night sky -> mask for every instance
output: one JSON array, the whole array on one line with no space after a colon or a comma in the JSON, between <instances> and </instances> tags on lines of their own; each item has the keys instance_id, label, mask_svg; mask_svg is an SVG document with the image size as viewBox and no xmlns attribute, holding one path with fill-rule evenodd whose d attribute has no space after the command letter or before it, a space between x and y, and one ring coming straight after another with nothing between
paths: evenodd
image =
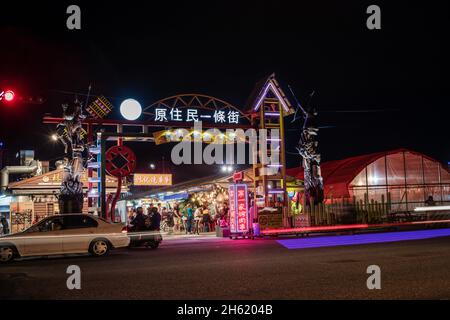
<instances>
[{"instance_id":1,"label":"night sky","mask_svg":"<svg viewBox=\"0 0 450 320\"><path fill-rule=\"evenodd\" d=\"M257 81L274 71L287 92L287 85L291 86L302 104L306 104L309 95L314 89L315 95L311 102L320 112L320 146L324 161L403 147L422 152L444 162L450 161L449 128L449 50L445 47L448 43L449 3L442 1L392 1L388 2L372 1L295 1L284 3L277 1L225 1L221 3L189 1L159 4L140 1L39 2L34 4L13 0L14 4L2 4L0 15L0 89L11 88L20 96L43 96L45 102L41 105L20 103L9 105L0 102L0 139L7 146L11 164L18 149L33 148L40 160L57 159L63 155L63 148L48 139L53 126L41 124L44 113L61 116L61 102L73 99L71 92L86 93L89 83L93 83L93 93L108 96L117 109L123 98L134 97L145 107L155 101L174 94L196 92L218 97L242 108ZM170 159L170 146L157 147L151 144L136 147L141 168L164 157ZM218 167L191 166L187 168L173 168L177 181L218 172ZM72 32L66 28L66 7L71 4L80 4L82 29ZM382 30L366 29L366 7L371 4L380 5L382 14ZM295 155L299 123L293 123L288 132L288 166L299 166L299 157Z\"/></svg>"}]
</instances>

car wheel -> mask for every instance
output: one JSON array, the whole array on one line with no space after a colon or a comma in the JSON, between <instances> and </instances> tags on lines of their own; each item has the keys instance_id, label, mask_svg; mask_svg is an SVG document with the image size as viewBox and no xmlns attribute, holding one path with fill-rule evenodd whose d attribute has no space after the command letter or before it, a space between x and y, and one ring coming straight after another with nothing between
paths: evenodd
<instances>
[{"instance_id":1,"label":"car wheel","mask_svg":"<svg viewBox=\"0 0 450 320\"><path fill-rule=\"evenodd\" d=\"M110 245L108 241L104 239L99 239L93 241L90 246L90 252L93 256L97 256L98 257L106 255L109 251L110 247Z\"/></svg>"},{"instance_id":2,"label":"car wheel","mask_svg":"<svg viewBox=\"0 0 450 320\"><path fill-rule=\"evenodd\" d=\"M0 248L0 262L4 263L9 262L13 260L15 255L14 248L10 246L3 246L1 247Z\"/></svg>"}]
</instances>

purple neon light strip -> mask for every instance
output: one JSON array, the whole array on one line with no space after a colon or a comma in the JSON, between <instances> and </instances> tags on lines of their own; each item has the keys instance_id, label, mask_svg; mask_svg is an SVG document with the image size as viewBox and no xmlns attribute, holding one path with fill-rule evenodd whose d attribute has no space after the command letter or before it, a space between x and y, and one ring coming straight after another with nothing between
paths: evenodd
<instances>
[{"instance_id":1,"label":"purple neon light strip","mask_svg":"<svg viewBox=\"0 0 450 320\"><path fill-rule=\"evenodd\" d=\"M269 82L260 98L255 106L254 111L256 111L258 110L261 103L265 96L266 96L269 89L270 88L272 88L272 90L275 94L282 105L285 111L288 112L289 110L283 99L279 94L277 89L273 87L272 83L270 82Z\"/></svg>"},{"instance_id":2,"label":"purple neon light strip","mask_svg":"<svg viewBox=\"0 0 450 320\"><path fill-rule=\"evenodd\" d=\"M280 116L280 114L275 112L265 112L265 115L268 116L275 116L273 117L277 116Z\"/></svg>"},{"instance_id":3,"label":"purple neon light strip","mask_svg":"<svg viewBox=\"0 0 450 320\"><path fill-rule=\"evenodd\" d=\"M426 230L414 231L393 232L385 233L379 233L343 236L322 236L310 238L279 240L276 241L287 249L302 249L309 248L328 247L339 246L354 245L393 242L416 240L450 236L450 229L445 229Z\"/></svg>"}]
</instances>

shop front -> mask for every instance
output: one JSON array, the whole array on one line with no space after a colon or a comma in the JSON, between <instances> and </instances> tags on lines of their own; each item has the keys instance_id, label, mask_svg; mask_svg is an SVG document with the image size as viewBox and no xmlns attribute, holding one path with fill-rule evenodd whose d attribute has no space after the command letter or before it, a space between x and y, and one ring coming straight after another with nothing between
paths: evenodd
<instances>
[{"instance_id":1,"label":"shop front","mask_svg":"<svg viewBox=\"0 0 450 320\"><path fill-rule=\"evenodd\" d=\"M259 207L255 205L254 196L254 177L252 168L238 172L241 177L237 182L234 174L210 176L144 192L133 194L119 204L126 207L129 215L133 215L133 208L143 207L145 212L151 205L160 208L163 220L162 227L163 231L168 231L164 222L165 216L174 212L179 217L180 221L176 221L174 227L170 232L181 233L186 232L187 208L192 208L195 212L198 207L204 212L208 212L215 226L207 228L210 232L215 230L218 236L228 236L230 230L236 228L235 233L241 235L247 233L238 230L239 222L245 216L245 229L250 231L254 227L261 230L283 227L283 200L272 195L270 205ZM291 177L287 177L287 190L292 207L296 210L302 210L298 206L301 192L303 187L301 181Z\"/></svg>"},{"instance_id":2,"label":"shop front","mask_svg":"<svg viewBox=\"0 0 450 320\"><path fill-rule=\"evenodd\" d=\"M220 185L219 180L220 176L210 176L202 178L188 181L170 186L158 188L153 188L149 191L136 193L119 202L118 205L126 208L130 219L135 209L141 206L146 213L150 207L157 207L162 217L161 230L176 233L185 233L187 221L187 209L190 207L194 213L197 208L201 208L201 212L210 216L211 222L218 220L220 216L226 214L227 209L228 194L226 188ZM214 226L206 228L211 231L215 230ZM173 223L168 223L167 219L174 219ZM194 217L198 220L199 221L201 217ZM201 228L202 232L205 228Z\"/></svg>"},{"instance_id":3,"label":"shop front","mask_svg":"<svg viewBox=\"0 0 450 320\"><path fill-rule=\"evenodd\" d=\"M58 169L41 175L8 184L8 190L11 195L0 198L0 206L1 214L6 216L9 221L11 233L19 232L25 229L44 218L55 214L59 214L58 196L61 185L63 169ZM106 180L108 193L114 193L117 185L117 179L113 177L108 176ZM83 189L86 195L88 182L86 172L82 177ZM90 211L88 205L87 199L85 196L82 213L95 213ZM127 187L122 187L122 193L127 193Z\"/></svg>"}]
</instances>

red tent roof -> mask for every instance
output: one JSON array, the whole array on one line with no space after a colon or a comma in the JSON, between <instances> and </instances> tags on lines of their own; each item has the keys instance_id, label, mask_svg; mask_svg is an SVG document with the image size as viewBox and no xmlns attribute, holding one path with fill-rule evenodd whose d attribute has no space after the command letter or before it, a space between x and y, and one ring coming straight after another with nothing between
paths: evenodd
<instances>
[{"instance_id":1,"label":"red tent roof","mask_svg":"<svg viewBox=\"0 0 450 320\"><path fill-rule=\"evenodd\" d=\"M352 157L340 160L336 160L324 162L321 165L321 173L323 178L325 197L332 191L333 197L337 198L344 197L349 197L348 185L365 167L380 158L386 155L393 154L406 151L414 154L421 155L433 161L435 160L418 152L413 151L402 148L390 151L381 152ZM304 179L303 167L298 167L285 170L287 175L295 177L300 180Z\"/></svg>"}]
</instances>

